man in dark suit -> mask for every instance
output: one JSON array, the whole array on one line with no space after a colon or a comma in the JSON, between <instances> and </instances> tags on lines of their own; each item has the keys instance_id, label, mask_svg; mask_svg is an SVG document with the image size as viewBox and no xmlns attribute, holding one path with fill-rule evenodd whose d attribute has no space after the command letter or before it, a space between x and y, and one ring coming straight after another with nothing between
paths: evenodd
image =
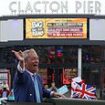
<instances>
[{"instance_id":1,"label":"man in dark suit","mask_svg":"<svg viewBox=\"0 0 105 105\"><path fill-rule=\"evenodd\" d=\"M17 67L17 71L15 75L14 82L14 90L15 100L18 102L34 102L41 103L43 101L43 97L49 97L53 96L58 97L64 97L64 96L52 91L49 91L45 89L42 83L42 80L39 74L38 73L39 67L38 69L39 62L39 58L35 50L34 49L31 49L27 50L23 51L25 52L19 51L19 52L12 50L12 51L15 55L16 57L19 61L19 63Z\"/></svg>"}]
</instances>

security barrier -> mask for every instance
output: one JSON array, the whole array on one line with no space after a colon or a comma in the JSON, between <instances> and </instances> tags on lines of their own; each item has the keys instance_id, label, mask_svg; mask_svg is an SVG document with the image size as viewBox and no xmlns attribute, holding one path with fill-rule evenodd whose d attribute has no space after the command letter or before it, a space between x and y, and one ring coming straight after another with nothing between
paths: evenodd
<instances>
[{"instance_id":1,"label":"security barrier","mask_svg":"<svg viewBox=\"0 0 105 105\"><path fill-rule=\"evenodd\" d=\"M30 102L32 103L28 102L8 102L6 103L2 103L2 105L53 105L53 103L34 103Z\"/></svg>"},{"instance_id":2,"label":"security barrier","mask_svg":"<svg viewBox=\"0 0 105 105\"><path fill-rule=\"evenodd\" d=\"M65 99L52 99L47 101L50 102L54 104L55 105L105 105L105 100L85 100L81 99L83 100L79 99L72 99L69 98Z\"/></svg>"},{"instance_id":3,"label":"security barrier","mask_svg":"<svg viewBox=\"0 0 105 105\"><path fill-rule=\"evenodd\" d=\"M1 104L4 105L105 105L105 100L85 100L81 99L83 100L79 99L69 99L71 98L64 99L60 99L55 98L51 99L47 99L46 102L38 104L34 103L25 102L19 103L21 102L9 102L5 103L5 102Z\"/></svg>"}]
</instances>

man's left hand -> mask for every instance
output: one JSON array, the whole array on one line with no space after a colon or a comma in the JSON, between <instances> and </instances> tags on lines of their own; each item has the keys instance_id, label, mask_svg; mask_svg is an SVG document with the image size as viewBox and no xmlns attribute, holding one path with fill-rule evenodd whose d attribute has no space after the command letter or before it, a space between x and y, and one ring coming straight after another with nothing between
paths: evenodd
<instances>
[{"instance_id":1,"label":"man's left hand","mask_svg":"<svg viewBox=\"0 0 105 105\"><path fill-rule=\"evenodd\" d=\"M54 92L53 95L54 97L59 98L63 98L63 99L67 97L63 95L56 92Z\"/></svg>"}]
</instances>

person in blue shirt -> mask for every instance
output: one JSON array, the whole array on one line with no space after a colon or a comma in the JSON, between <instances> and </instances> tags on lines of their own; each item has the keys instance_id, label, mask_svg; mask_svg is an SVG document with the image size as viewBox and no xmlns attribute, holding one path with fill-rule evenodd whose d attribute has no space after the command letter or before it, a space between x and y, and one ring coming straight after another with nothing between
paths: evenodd
<instances>
[{"instance_id":1,"label":"person in blue shirt","mask_svg":"<svg viewBox=\"0 0 105 105\"><path fill-rule=\"evenodd\" d=\"M22 52L23 51L16 51L12 50L12 51L16 57L19 61L17 68L17 69L14 80L14 91L15 101L20 102L34 102L39 103L43 102L43 97L50 97L54 96L55 97L61 97L65 98L66 97L53 91L49 91L46 89L44 87L42 83L42 79L40 75L38 73L39 69L38 65L39 67L39 57L35 50L33 49L28 49L30 50L26 50ZM34 80L33 76L37 78ZM37 80L37 85L36 83Z\"/></svg>"}]
</instances>

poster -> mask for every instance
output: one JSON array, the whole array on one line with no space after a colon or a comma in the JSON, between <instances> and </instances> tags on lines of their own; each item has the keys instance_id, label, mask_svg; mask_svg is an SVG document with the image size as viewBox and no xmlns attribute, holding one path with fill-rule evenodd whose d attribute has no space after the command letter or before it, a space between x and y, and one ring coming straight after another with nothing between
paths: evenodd
<instances>
[{"instance_id":1,"label":"poster","mask_svg":"<svg viewBox=\"0 0 105 105\"><path fill-rule=\"evenodd\" d=\"M10 70L6 69L0 69L0 89L3 82L4 81L8 84L9 88L11 85L11 81Z\"/></svg>"},{"instance_id":2,"label":"poster","mask_svg":"<svg viewBox=\"0 0 105 105\"><path fill-rule=\"evenodd\" d=\"M39 74L40 74L43 81L43 84L47 84L47 77L48 79L47 74L47 69L41 69L39 70Z\"/></svg>"},{"instance_id":3,"label":"poster","mask_svg":"<svg viewBox=\"0 0 105 105\"><path fill-rule=\"evenodd\" d=\"M28 39L86 39L87 37L87 18L27 18L25 22L26 25L25 30L25 38Z\"/></svg>"}]
</instances>

